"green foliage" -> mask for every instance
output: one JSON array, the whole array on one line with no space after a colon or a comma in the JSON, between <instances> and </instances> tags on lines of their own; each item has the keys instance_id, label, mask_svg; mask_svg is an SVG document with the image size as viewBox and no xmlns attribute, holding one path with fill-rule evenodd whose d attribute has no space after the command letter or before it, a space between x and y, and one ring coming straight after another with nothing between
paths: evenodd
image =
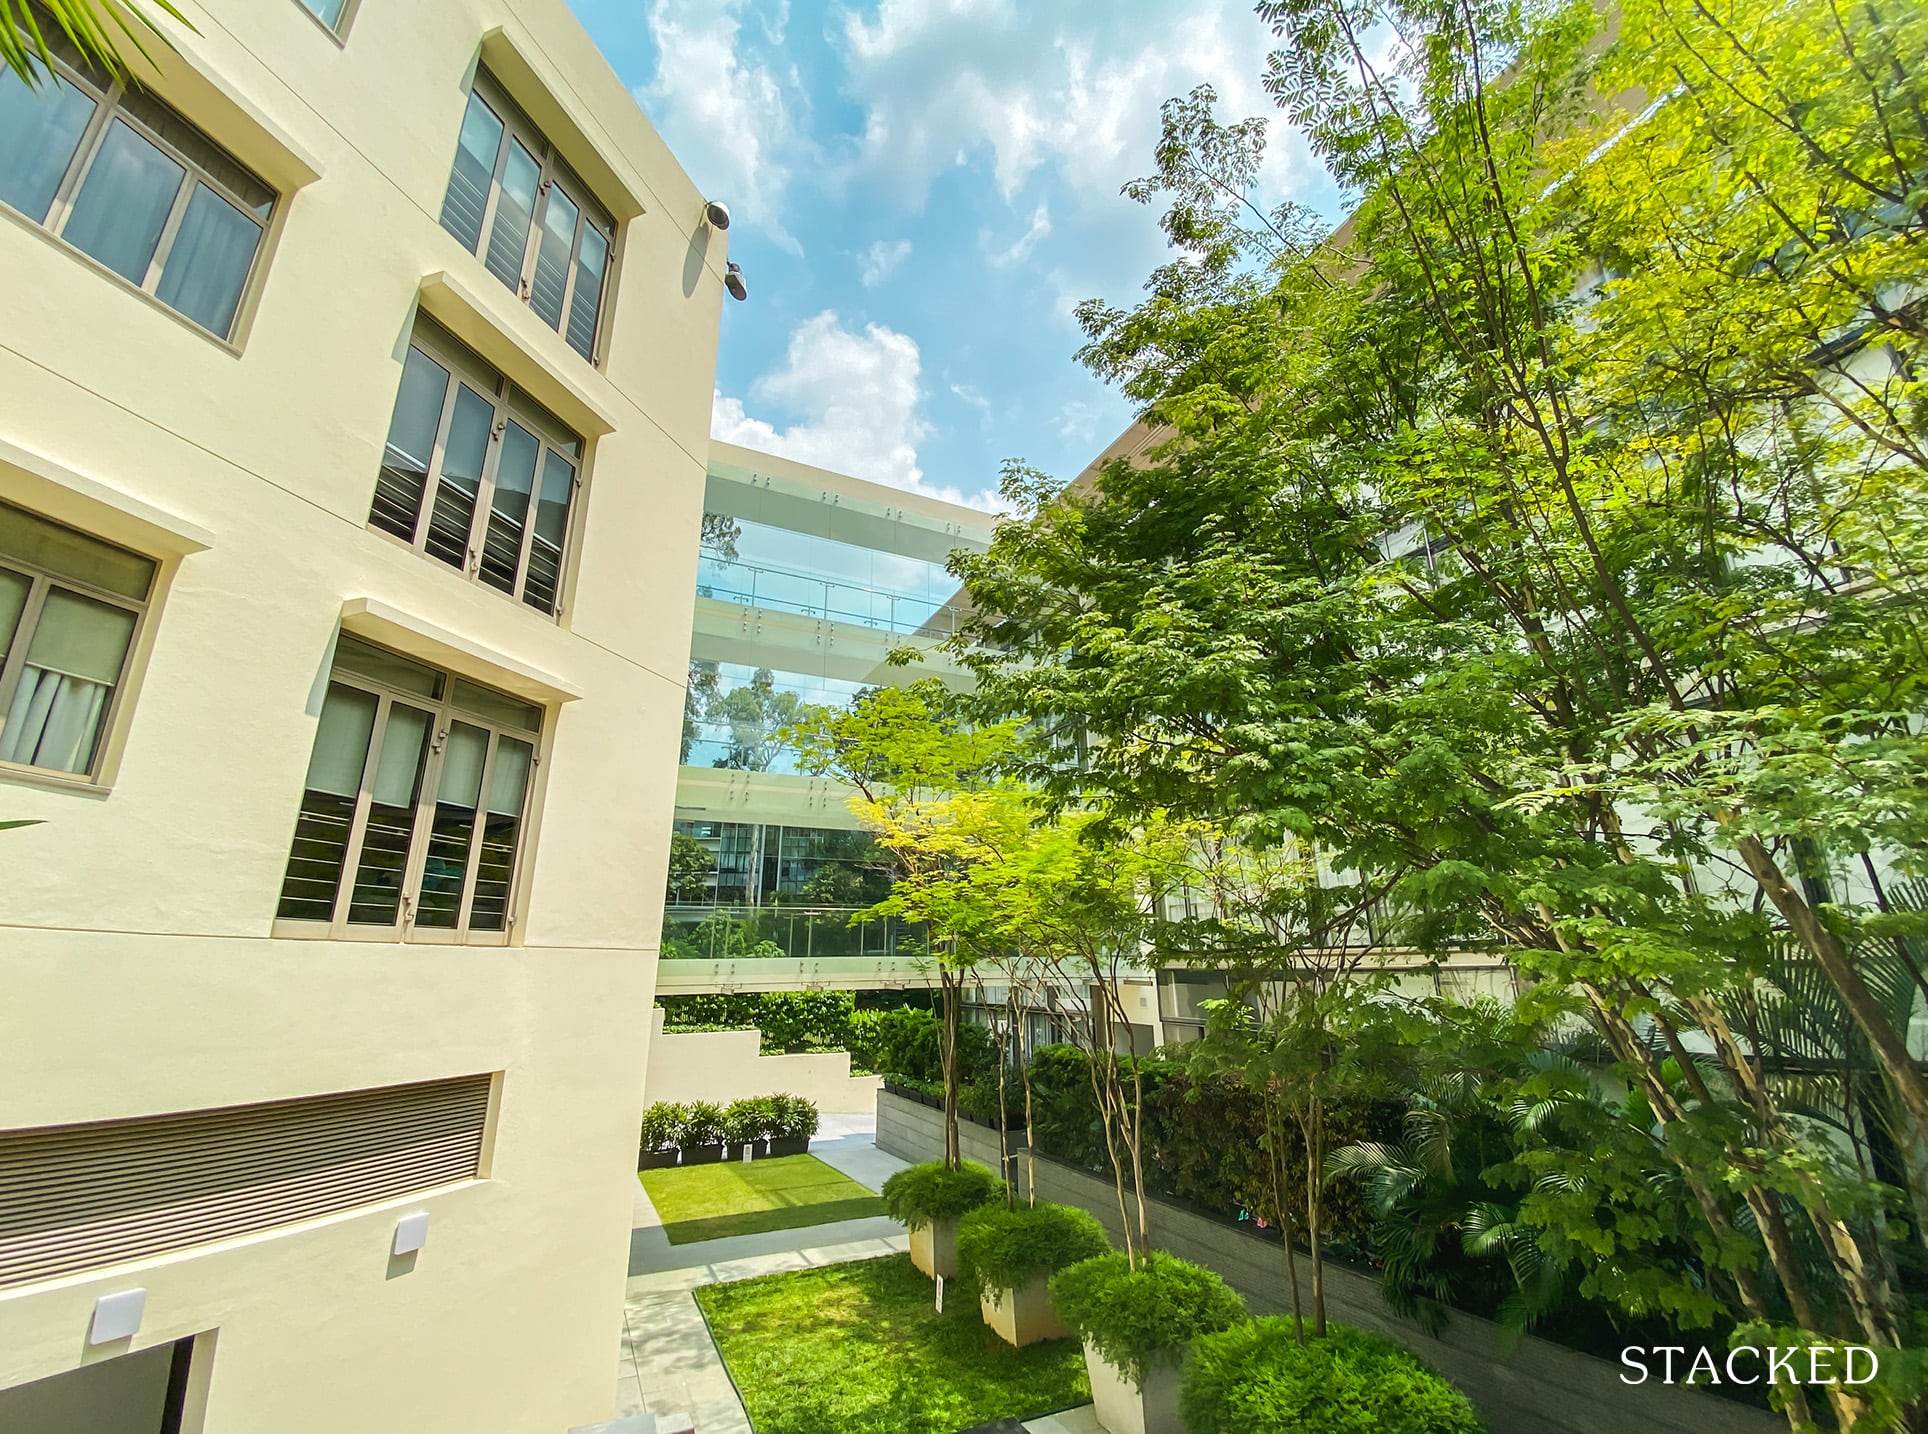
<instances>
[{"instance_id":1,"label":"green foliage","mask_svg":"<svg viewBox=\"0 0 1928 1434\"><path fill-rule=\"evenodd\" d=\"M642 1154L677 1148L684 1143L684 1132L690 1117L690 1107L674 1102L657 1102L646 1108L640 1121L639 1150Z\"/></svg>"},{"instance_id":2,"label":"green foliage","mask_svg":"<svg viewBox=\"0 0 1928 1434\"><path fill-rule=\"evenodd\" d=\"M779 1094L767 1098L771 1117L769 1133L772 1138L796 1139L813 1137L819 1127L819 1113L815 1103L804 1097L786 1094Z\"/></svg>"},{"instance_id":3,"label":"green foliage","mask_svg":"<svg viewBox=\"0 0 1928 1434\"><path fill-rule=\"evenodd\" d=\"M126 58L131 52L151 62L157 52L173 48L165 35L154 27L154 16L163 15L193 29L170 0L35 0L35 4L9 0L0 4L0 62L31 87L43 83L53 64L46 31L64 36L90 62L112 79L128 74Z\"/></svg>"},{"instance_id":4,"label":"green foliage","mask_svg":"<svg viewBox=\"0 0 1928 1434\"><path fill-rule=\"evenodd\" d=\"M728 1142L738 1144L755 1142L771 1135L777 1120L777 1102L782 1097L757 1097L737 1100L724 1107L723 1118L724 1139Z\"/></svg>"},{"instance_id":5,"label":"green foliage","mask_svg":"<svg viewBox=\"0 0 1928 1434\"><path fill-rule=\"evenodd\" d=\"M1010 1208L993 1203L970 1211L959 1222L956 1247L960 1274L976 1282L979 1288L992 1292L1021 1287L1037 1274L1049 1275L1067 1266L1106 1253L1111 1247L1102 1227L1093 1215L1074 1207L1052 1204Z\"/></svg>"},{"instance_id":6,"label":"green foliage","mask_svg":"<svg viewBox=\"0 0 1928 1434\"><path fill-rule=\"evenodd\" d=\"M1009 1417L1028 1420L1090 1401L1080 1350L1069 1340L1045 1341L1017 1350L986 1330L974 1301L949 1299L942 1314L933 1309L930 1284L903 1255L700 1287L695 1295L757 1434L944 1434Z\"/></svg>"},{"instance_id":7,"label":"green foliage","mask_svg":"<svg viewBox=\"0 0 1928 1434\"><path fill-rule=\"evenodd\" d=\"M984 1166L968 1161L952 1170L939 1161L916 1164L896 1172L886 1179L881 1190L890 1216L912 1229L928 1225L937 1220L956 1217L1005 1196L1005 1182Z\"/></svg>"},{"instance_id":8,"label":"green foliage","mask_svg":"<svg viewBox=\"0 0 1928 1434\"><path fill-rule=\"evenodd\" d=\"M846 990L760 993L709 993L701 995L658 997L658 1004L665 1008L665 1031L757 1029L762 1033L761 1048L765 1054L797 1051L847 1049L855 1015L854 994Z\"/></svg>"},{"instance_id":9,"label":"green foliage","mask_svg":"<svg viewBox=\"0 0 1928 1434\"><path fill-rule=\"evenodd\" d=\"M940 1085L943 1079L941 1054L942 1022L933 1012L919 1008L899 1008L894 1010L857 1013L851 1025L853 1063L880 1074ZM988 1029L973 1023L961 1023L958 1031L959 1083L968 1084L994 1079L997 1051Z\"/></svg>"},{"instance_id":10,"label":"green foliage","mask_svg":"<svg viewBox=\"0 0 1928 1434\"><path fill-rule=\"evenodd\" d=\"M709 894L709 883L716 870L716 859L701 842L684 832L672 832L667 873L667 895L670 902L700 902Z\"/></svg>"},{"instance_id":11,"label":"green foliage","mask_svg":"<svg viewBox=\"0 0 1928 1434\"><path fill-rule=\"evenodd\" d=\"M719 1145L726 1139L726 1128L723 1108L711 1102L694 1102L685 1107L685 1119L678 1144L685 1148Z\"/></svg>"},{"instance_id":12,"label":"green foliage","mask_svg":"<svg viewBox=\"0 0 1928 1434\"><path fill-rule=\"evenodd\" d=\"M1242 1300L1215 1271L1153 1250L1142 1256L1135 1271L1123 1253L1104 1254L1061 1269L1050 1280L1052 1299L1059 1316L1110 1364L1141 1388L1151 1363L1179 1359L1195 1338L1229 1328L1247 1318Z\"/></svg>"},{"instance_id":13,"label":"green foliage","mask_svg":"<svg viewBox=\"0 0 1928 1434\"><path fill-rule=\"evenodd\" d=\"M1408 1351L1378 1336L1339 1325L1329 1325L1327 1336L1300 1343L1288 1318L1264 1317L1195 1340L1183 1377L1180 1406L1188 1434L1482 1434L1483 1426L1466 1396Z\"/></svg>"}]
</instances>

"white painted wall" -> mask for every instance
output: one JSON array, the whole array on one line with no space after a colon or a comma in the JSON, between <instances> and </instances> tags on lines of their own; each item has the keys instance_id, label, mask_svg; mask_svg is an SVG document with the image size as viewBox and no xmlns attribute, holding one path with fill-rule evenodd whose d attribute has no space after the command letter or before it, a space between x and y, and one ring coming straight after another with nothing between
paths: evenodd
<instances>
[{"instance_id":1,"label":"white painted wall","mask_svg":"<svg viewBox=\"0 0 1928 1434\"><path fill-rule=\"evenodd\" d=\"M777 1093L799 1095L814 1101L822 1113L865 1113L874 1110L880 1076L851 1077L848 1052L761 1055L759 1031L664 1033L664 1009L653 1010L645 1091L648 1103L708 1101L724 1105L735 1100Z\"/></svg>"}]
</instances>

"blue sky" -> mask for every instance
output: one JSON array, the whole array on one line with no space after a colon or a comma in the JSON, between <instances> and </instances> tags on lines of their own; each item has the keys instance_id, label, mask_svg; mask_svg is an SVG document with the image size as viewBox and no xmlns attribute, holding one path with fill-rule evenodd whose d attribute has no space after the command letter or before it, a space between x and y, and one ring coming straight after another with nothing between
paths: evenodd
<instances>
[{"instance_id":1,"label":"blue sky","mask_svg":"<svg viewBox=\"0 0 1928 1434\"><path fill-rule=\"evenodd\" d=\"M1217 87L1225 118L1272 111L1257 83L1270 35L1240 0L570 0L581 20L700 186L732 207L731 255L744 268L751 299L725 307L713 429L717 436L902 487L988 505L1001 459L1015 456L1068 478L1129 423L1128 406L1077 366L1073 305L1089 296L1129 304L1163 251L1154 212L1121 197L1118 186L1149 169L1159 103L1204 81ZM1264 198L1291 196L1329 211L1331 188L1281 122L1268 152Z\"/></svg>"}]
</instances>

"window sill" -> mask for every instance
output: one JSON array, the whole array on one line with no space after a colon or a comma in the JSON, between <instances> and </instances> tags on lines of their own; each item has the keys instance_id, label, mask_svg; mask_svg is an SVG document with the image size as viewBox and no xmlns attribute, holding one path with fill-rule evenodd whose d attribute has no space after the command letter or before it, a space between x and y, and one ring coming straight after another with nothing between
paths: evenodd
<instances>
[{"instance_id":1,"label":"window sill","mask_svg":"<svg viewBox=\"0 0 1928 1434\"><path fill-rule=\"evenodd\" d=\"M477 285L444 269L424 276L419 294L419 306L514 384L587 440L613 432L617 426L614 388L513 294L494 280L474 257L461 250L476 265Z\"/></svg>"},{"instance_id":2,"label":"window sill","mask_svg":"<svg viewBox=\"0 0 1928 1434\"><path fill-rule=\"evenodd\" d=\"M562 97L572 92L563 79L555 74L540 50L511 36L505 28L496 27L482 37L480 60L587 184L618 226L645 212L640 181L633 182L616 168L589 135L590 128L602 129L586 111L582 115Z\"/></svg>"},{"instance_id":3,"label":"window sill","mask_svg":"<svg viewBox=\"0 0 1928 1434\"><path fill-rule=\"evenodd\" d=\"M495 651L474 640L404 612L375 598L350 598L342 607L341 629L433 665L444 667L547 708L582 698L583 690L571 682Z\"/></svg>"},{"instance_id":4,"label":"window sill","mask_svg":"<svg viewBox=\"0 0 1928 1434\"><path fill-rule=\"evenodd\" d=\"M0 761L0 780L73 796L104 800L112 794L113 788L77 774L67 774Z\"/></svg>"}]
</instances>

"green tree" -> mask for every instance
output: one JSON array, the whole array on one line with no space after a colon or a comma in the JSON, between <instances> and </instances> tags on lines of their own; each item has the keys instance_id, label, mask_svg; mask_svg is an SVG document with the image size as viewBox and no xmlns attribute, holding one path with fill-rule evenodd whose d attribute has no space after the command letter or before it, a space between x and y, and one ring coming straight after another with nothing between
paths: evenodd
<instances>
[{"instance_id":1,"label":"green tree","mask_svg":"<svg viewBox=\"0 0 1928 1434\"><path fill-rule=\"evenodd\" d=\"M672 902L687 903L703 901L710 893L710 883L716 872L716 858L700 841L682 832L672 832L668 864L668 897Z\"/></svg>"}]
</instances>

